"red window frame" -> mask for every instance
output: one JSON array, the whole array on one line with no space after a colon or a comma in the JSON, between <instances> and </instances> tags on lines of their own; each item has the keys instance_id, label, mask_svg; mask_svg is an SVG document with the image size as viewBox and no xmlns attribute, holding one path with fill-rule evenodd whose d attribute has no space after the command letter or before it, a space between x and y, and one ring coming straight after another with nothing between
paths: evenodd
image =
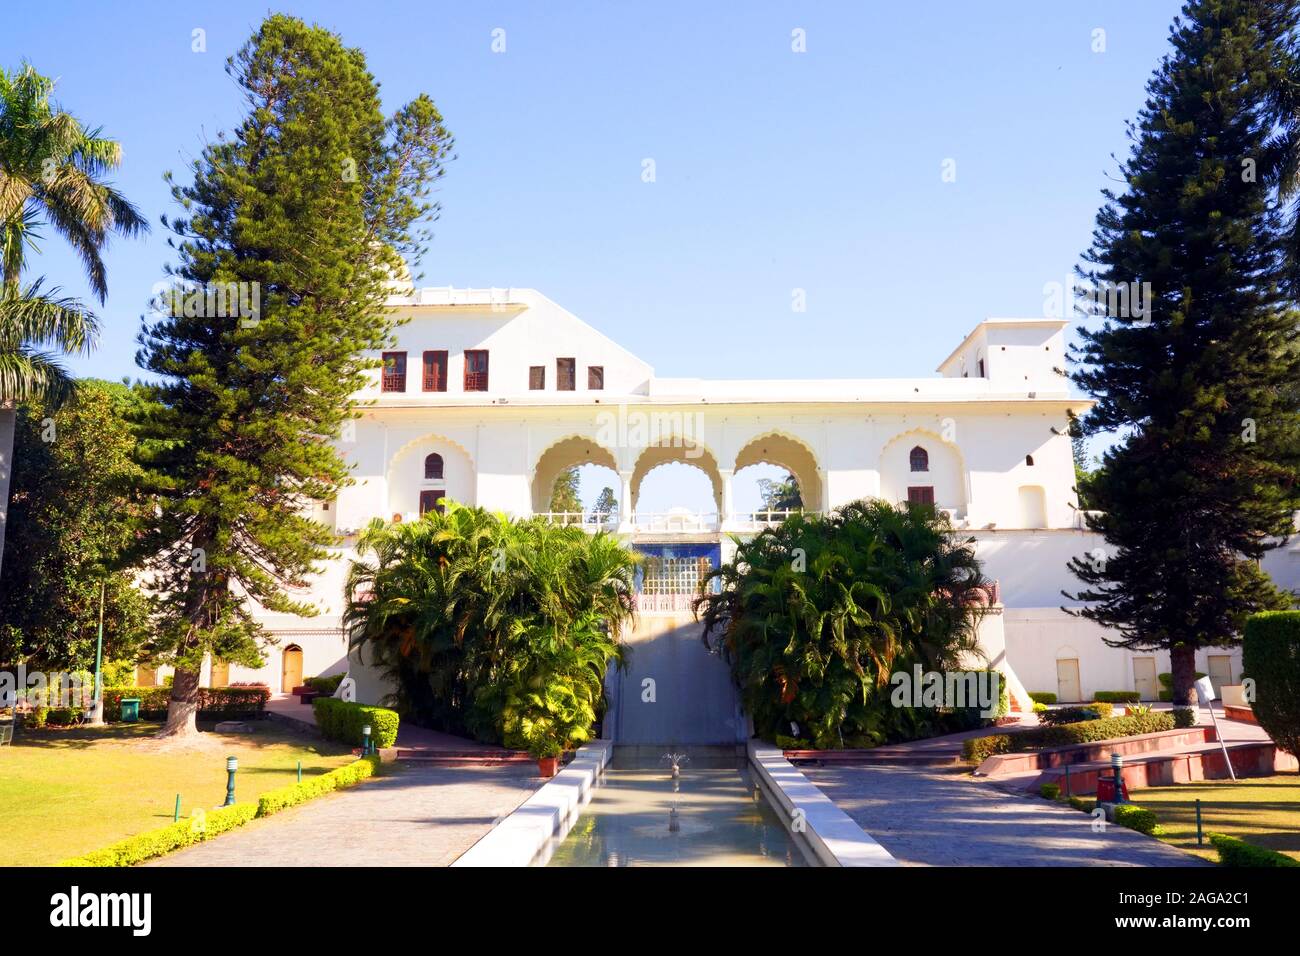
<instances>
[{"instance_id":1,"label":"red window frame","mask_svg":"<svg viewBox=\"0 0 1300 956\"><path fill-rule=\"evenodd\" d=\"M403 351L382 352L381 388L382 392L405 392L406 386L407 353Z\"/></svg>"},{"instance_id":2,"label":"red window frame","mask_svg":"<svg viewBox=\"0 0 1300 956\"><path fill-rule=\"evenodd\" d=\"M576 389L576 359L571 358L557 358L557 380L556 389L562 391L572 391Z\"/></svg>"},{"instance_id":3,"label":"red window frame","mask_svg":"<svg viewBox=\"0 0 1300 956\"><path fill-rule=\"evenodd\" d=\"M444 350L431 350L423 352L423 391L430 392L445 392L447 387L448 352Z\"/></svg>"},{"instance_id":4,"label":"red window frame","mask_svg":"<svg viewBox=\"0 0 1300 956\"><path fill-rule=\"evenodd\" d=\"M489 355L488 350L467 350L464 353L465 366L463 387L465 391L487 391L489 380Z\"/></svg>"}]
</instances>

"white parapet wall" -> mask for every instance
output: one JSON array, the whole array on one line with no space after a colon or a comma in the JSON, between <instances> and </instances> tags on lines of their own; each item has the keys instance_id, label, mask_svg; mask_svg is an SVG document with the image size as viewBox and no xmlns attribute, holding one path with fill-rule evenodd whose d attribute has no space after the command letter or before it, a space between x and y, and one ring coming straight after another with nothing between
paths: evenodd
<instances>
[{"instance_id":1,"label":"white parapet wall","mask_svg":"<svg viewBox=\"0 0 1300 956\"><path fill-rule=\"evenodd\" d=\"M599 740L578 749L573 760L456 861L451 866L504 867L521 867L529 865L555 834L560 833L584 804L613 752L613 741Z\"/></svg>"},{"instance_id":2,"label":"white parapet wall","mask_svg":"<svg viewBox=\"0 0 1300 956\"><path fill-rule=\"evenodd\" d=\"M779 810L787 815L787 819L801 819L802 835L820 862L827 866L860 867L891 867L901 865L892 855L826 796L785 758L780 748L751 739L748 744L749 761L763 784L777 802Z\"/></svg>"}]
</instances>

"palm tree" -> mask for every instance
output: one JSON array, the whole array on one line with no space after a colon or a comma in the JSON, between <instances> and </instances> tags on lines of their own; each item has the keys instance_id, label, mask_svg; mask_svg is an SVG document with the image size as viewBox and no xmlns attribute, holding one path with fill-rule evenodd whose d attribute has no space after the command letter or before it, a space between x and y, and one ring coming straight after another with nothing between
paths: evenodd
<instances>
[{"instance_id":1,"label":"palm tree","mask_svg":"<svg viewBox=\"0 0 1300 956\"><path fill-rule=\"evenodd\" d=\"M93 313L76 300L61 296L57 288L45 289L40 278L23 287L20 280L28 253L36 250L42 225L49 224L78 252L94 295L103 303L107 293L106 272L101 253L111 232L131 237L147 231L147 224L132 204L102 178L121 164L121 144L84 127L77 119L50 102L54 83L26 64L11 73L0 69L0 371L0 556L2 560L17 401L34 400L57 406L69 396L74 383L58 360L58 355L86 351L96 340L99 325Z\"/></svg>"}]
</instances>

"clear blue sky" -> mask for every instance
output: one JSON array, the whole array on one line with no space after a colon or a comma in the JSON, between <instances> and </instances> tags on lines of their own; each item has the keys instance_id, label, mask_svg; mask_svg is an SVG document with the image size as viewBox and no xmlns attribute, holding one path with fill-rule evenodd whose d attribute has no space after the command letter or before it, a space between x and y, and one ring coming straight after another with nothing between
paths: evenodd
<instances>
[{"instance_id":1,"label":"clear blue sky","mask_svg":"<svg viewBox=\"0 0 1300 956\"><path fill-rule=\"evenodd\" d=\"M1044 282L1065 282L1089 239L1100 196L1127 150L1123 123L1135 115L1179 4L1171 0L965 2L658 3L210 2L83 2L11 6L4 14L0 61L12 68L23 58L57 78L60 104L125 145L118 185L154 220L170 207L162 171L181 172L206 139L238 122L240 101L223 63L269 10L293 13L332 29L365 52L390 109L423 90L436 100L459 145L440 194L445 209L424 267L424 285L536 287L652 364L659 375L718 377L861 377L927 375L974 324L987 315L1041 315ZM134 331L169 251L157 226L148 241L116 242L107 254L110 290L100 350L71 364L77 373L112 378L134 375ZM87 292L75 257L51 234L32 269L75 295ZM791 30L805 30L807 53L791 52ZM193 29L206 30L207 53L191 52ZM807 312L790 309L795 288L806 290ZM505 30L506 53L491 51L495 28ZM655 160L656 182L642 182L642 161ZM956 182L941 180L945 159L956 160ZM1096 28L1105 29L1105 53L1092 52Z\"/></svg>"}]
</instances>

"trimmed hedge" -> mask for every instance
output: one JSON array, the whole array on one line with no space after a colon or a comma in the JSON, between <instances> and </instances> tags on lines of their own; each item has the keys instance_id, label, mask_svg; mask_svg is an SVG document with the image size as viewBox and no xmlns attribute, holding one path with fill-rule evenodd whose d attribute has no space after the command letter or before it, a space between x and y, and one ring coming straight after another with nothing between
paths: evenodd
<instances>
[{"instance_id":1,"label":"trimmed hedge","mask_svg":"<svg viewBox=\"0 0 1300 956\"><path fill-rule=\"evenodd\" d=\"M1247 619L1244 629L1243 648L1243 670L1255 683L1255 695L1251 705L1255 719L1281 749L1293 755L1300 755L1300 611L1274 611L1254 614Z\"/></svg>"},{"instance_id":2,"label":"trimmed hedge","mask_svg":"<svg viewBox=\"0 0 1300 956\"><path fill-rule=\"evenodd\" d=\"M1067 707L1045 710L1039 713L1039 719L1042 724L1054 726L1098 719L1108 718L1113 715L1113 704L1102 702L1078 707Z\"/></svg>"},{"instance_id":3,"label":"trimmed hedge","mask_svg":"<svg viewBox=\"0 0 1300 956\"><path fill-rule=\"evenodd\" d=\"M261 795L257 803L242 803L205 812L201 818L192 817L124 840L99 850L60 862L60 866L85 867L108 867L131 866L149 859L207 840L243 825L255 818L268 816L288 807L298 805L323 794L354 785L375 774L380 762L378 756L369 756L303 782L267 792Z\"/></svg>"},{"instance_id":4,"label":"trimmed hedge","mask_svg":"<svg viewBox=\"0 0 1300 956\"><path fill-rule=\"evenodd\" d=\"M290 807L298 805L330 792L350 787L372 776L379 767L379 757L373 755L360 758L350 764L298 783L266 792L259 797L257 808L257 817L268 816Z\"/></svg>"},{"instance_id":5,"label":"trimmed hedge","mask_svg":"<svg viewBox=\"0 0 1300 956\"><path fill-rule=\"evenodd\" d=\"M1053 783L1042 783L1039 788L1040 795L1045 799L1052 800L1056 800L1060 794L1060 786Z\"/></svg>"},{"instance_id":6,"label":"trimmed hedge","mask_svg":"<svg viewBox=\"0 0 1300 956\"><path fill-rule=\"evenodd\" d=\"M326 738L354 746L362 746L364 737L361 729L368 723L372 729L371 740L376 748L393 747L397 736L400 719L398 713L393 710L344 701L333 698L316 698L312 703L313 711L318 728Z\"/></svg>"},{"instance_id":7,"label":"trimmed hedge","mask_svg":"<svg viewBox=\"0 0 1300 956\"><path fill-rule=\"evenodd\" d=\"M265 685L248 685L217 688L199 688L198 693L198 712L200 716L228 718L260 716L264 712L266 703L270 697L270 688ZM139 698L141 716L146 718L166 716L171 687L155 686L151 687L106 687L103 693L105 721L117 721L121 719L121 698Z\"/></svg>"},{"instance_id":8,"label":"trimmed hedge","mask_svg":"<svg viewBox=\"0 0 1300 956\"><path fill-rule=\"evenodd\" d=\"M1173 716L1174 726L1179 729L1185 729L1196 725L1197 717L1197 710L1190 708L1175 708L1172 712Z\"/></svg>"},{"instance_id":9,"label":"trimmed hedge","mask_svg":"<svg viewBox=\"0 0 1300 956\"><path fill-rule=\"evenodd\" d=\"M58 865L80 867L116 867L129 866L217 836L252 820L257 814L257 804L245 803L205 812L202 817L192 817L115 843L103 849L64 861Z\"/></svg>"},{"instance_id":10,"label":"trimmed hedge","mask_svg":"<svg viewBox=\"0 0 1300 956\"><path fill-rule=\"evenodd\" d=\"M1212 833L1209 837L1210 842L1218 852L1221 866L1234 867L1300 867L1300 862L1284 854L1247 843L1239 839L1222 834Z\"/></svg>"},{"instance_id":11,"label":"trimmed hedge","mask_svg":"<svg viewBox=\"0 0 1300 956\"><path fill-rule=\"evenodd\" d=\"M1098 702L1115 703L1136 703L1140 702L1140 693L1137 691L1097 691L1094 695L1094 700Z\"/></svg>"},{"instance_id":12,"label":"trimmed hedge","mask_svg":"<svg viewBox=\"0 0 1300 956\"><path fill-rule=\"evenodd\" d=\"M1030 691L1028 696L1035 702L1049 705L1057 703L1057 694L1052 692L1034 691Z\"/></svg>"},{"instance_id":13,"label":"trimmed hedge","mask_svg":"<svg viewBox=\"0 0 1300 956\"><path fill-rule=\"evenodd\" d=\"M321 676L309 677L303 681L303 685L326 696L332 696L337 690L346 674L339 674L326 677Z\"/></svg>"},{"instance_id":14,"label":"trimmed hedge","mask_svg":"<svg viewBox=\"0 0 1300 956\"><path fill-rule=\"evenodd\" d=\"M1107 740L1174 729L1174 717L1171 713L1161 712L1092 720L1056 726L1038 727L1007 734L997 734L969 739L963 743L963 755L966 760L977 763L992 755L1041 749Z\"/></svg>"},{"instance_id":15,"label":"trimmed hedge","mask_svg":"<svg viewBox=\"0 0 1300 956\"><path fill-rule=\"evenodd\" d=\"M1154 836L1163 832L1153 811L1130 804L1116 804L1113 809L1113 822L1119 825L1150 836Z\"/></svg>"}]
</instances>

